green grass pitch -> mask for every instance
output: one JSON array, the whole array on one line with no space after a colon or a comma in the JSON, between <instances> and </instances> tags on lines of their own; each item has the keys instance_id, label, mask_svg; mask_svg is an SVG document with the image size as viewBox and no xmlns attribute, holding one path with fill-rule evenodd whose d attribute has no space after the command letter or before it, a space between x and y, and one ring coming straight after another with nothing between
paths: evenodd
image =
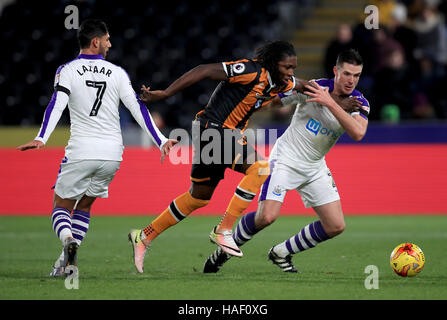
<instances>
[{"instance_id":1,"label":"green grass pitch","mask_svg":"<svg viewBox=\"0 0 447 320\"><path fill-rule=\"evenodd\" d=\"M146 226L154 217L92 217L89 231L79 251L79 290L66 290L64 279L53 279L48 277L52 264L61 251L61 245L51 228L49 217L0 217L0 299L40 300L55 299L94 300L98 299L169 300L363 300L415 299L428 300L447 299L447 225L445 216L346 216L346 229L343 234L312 249L295 255L293 260L300 273L296 274L283 273L267 259L267 251L273 245L290 237L307 224L315 220L316 216L285 216L280 218L243 247L244 257L231 259L217 274L202 274L203 261L216 247L208 241L208 233L219 220L219 216L203 217L190 217L161 235L154 243L145 260L145 274L137 274L131 262L131 249L126 237L130 228ZM389 257L393 248L401 242L413 242L422 248L426 257L425 269L415 278L402 278L393 273L389 265ZM367 290L365 286L365 267L373 264L379 269L379 288Z\"/></svg>"}]
</instances>

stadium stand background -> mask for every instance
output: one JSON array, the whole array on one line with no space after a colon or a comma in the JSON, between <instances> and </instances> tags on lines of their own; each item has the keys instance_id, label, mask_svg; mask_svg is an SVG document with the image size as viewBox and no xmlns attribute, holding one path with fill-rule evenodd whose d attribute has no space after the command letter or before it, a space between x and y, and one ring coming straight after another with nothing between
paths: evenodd
<instances>
[{"instance_id":1,"label":"stadium stand background","mask_svg":"<svg viewBox=\"0 0 447 320\"><path fill-rule=\"evenodd\" d=\"M164 88L180 75L198 64L235 59L253 55L254 48L263 41L277 38L280 33L279 3L265 0L253 1L228 1L203 3L195 1L149 1L145 3L130 1L124 3L120 1L46 1L44 6L41 2L17 0L5 5L0 18L1 40L5 45L1 51L0 74L0 102L1 106L0 125L40 125L44 110L51 95L54 73L58 66L73 59L77 54L76 31L64 29L64 19L69 15L64 13L64 7L73 4L79 8L80 20L90 17L100 18L107 22L111 36L112 47L107 58L112 62L122 66L128 71L137 93L142 83L149 84L154 88ZM164 120L166 126L172 128L190 128L192 116L206 103L216 84L212 82L202 82L165 102L152 105L151 111L159 113ZM126 112L122 112L124 127L131 120ZM66 111L62 123L68 124L68 115Z\"/></svg>"},{"instance_id":2,"label":"stadium stand background","mask_svg":"<svg viewBox=\"0 0 447 320\"><path fill-rule=\"evenodd\" d=\"M446 120L447 96L442 84L446 82L447 32L444 20L447 5L445 0L376 0L372 1L336 0L228 1L215 1L207 3L186 0L137 2L95 0L77 1L46 1L44 6L41 2L18 0L3 0L0 21L2 47L0 61L0 125L36 126L40 124L44 110L51 95L54 72L59 65L72 59L77 55L76 31L64 29L64 7L73 4L79 8L80 20L90 17L102 18L109 24L112 46L108 58L111 62L121 65L127 70L137 92L141 84L149 84L154 88L164 88L184 72L198 64L252 57L255 48L265 41L284 38L294 43L297 50L299 65L296 73L298 77L307 78L327 76L338 49L352 46L359 49L365 60L365 68L359 88L372 103L371 120L396 122L400 120ZM204 81L163 102L151 105L151 110L166 132L173 128L189 128L194 114L204 107L216 84L212 81ZM381 26L379 30L365 30L363 23L366 16L364 9L368 3L379 6ZM277 112L267 112L254 120L261 125L267 123L286 124L292 111L282 110ZM125 109L121 114L123 127L134 123ZM344 24L349 29L344 36L335 33ZM67 110L60 123L69 124Z\"/></svg>"}]
</instances>

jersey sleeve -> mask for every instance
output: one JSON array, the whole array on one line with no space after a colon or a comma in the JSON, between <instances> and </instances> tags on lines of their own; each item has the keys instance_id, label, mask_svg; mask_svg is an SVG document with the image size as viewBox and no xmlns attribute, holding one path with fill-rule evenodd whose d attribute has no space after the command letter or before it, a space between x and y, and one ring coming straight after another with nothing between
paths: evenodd
<instances>
[{"instance_id":1,"label":"jersey sleeve","mask_svg":"<svg viewBox=\"0 0 447 320\"><path fill-rule=\"evenodd\" d=\"M162 147L168 139L160 132L158 128L155 124L151 116L147 107L140 99L133 89L131 83L130 79L126 72L122 69L122 75L120 75L119 84L118 86L120 98L123 103L130 112L137 122L142 128L151 138L156 145L161 149Z\"/></svg>"},{"instance_id":2,"label":"jersey sleeve","mask_svg":"<svg viewBox=\"0 0 447 320\"><path fill-rule=\"evenodd\" d=\"M124 69L120 68L120 71L118 81L118 88L121 101L123 97L130 96L134 96L135 92L132 86L130 78L127 73Z\"/></svg>"},{"instance_id":3,"label":"jersey sleeve","mask_svg":"<svg viewBox=\"0 0 447 320\"><path fill-rule=\"evenodd\" d=\"M284 95L281 99L283 106L289 105L293 105L305 103L307 96L299 92L295 94L290 93L292 94L285 96Z\"/></svg>"},{"instance_id":4,"label":"jersey sleeve","mask_svg":"<svg viewBox=\"0 0 447 320\"><path fill-rule=\"evenodd\" d=\"M71 79L70 72L69 68L65 65L61 65L57 70L55 75L54 84L54 92L49 103L46 108L40 130L38 134L34 139L43 142L45 145L51 134L54 130L62 114L68 103L71 87Z\"/></svg>"},{"instance_id":5,"label":"jersey sleeve","mask_svg":"<svg viewBox=\"0 0 447 320\"><path fill-rule=\"evenodd\" d=\"M240 61L224 62L222 63L224 70L227 75L229 83L235 83L248 84L256 79L257 75L260 71L256 64L252 61L248 60L238 60Z\"/></svg>"},{"instance_id":6,"label":"jersey sleeve","mask_svg":"<svg viewBox=\"0 0 447 320\"><path fill-rule=\"evenodd\" d=\"M56 90L55 90L49 103L45 111L43 121L41 127L37 136L35 139L44 143L45 144L54 130L62 114L68 103L69 97L66 93Z\"/></svg>"},{"instance_id":7,"label":"jersey sleeve","mask_svg":"<svg viewBox=\"0 0 447 320\"><path fill-rule=\"evenodd\" d=\"M70 69L66 65L62 65L57 69L54 81L54 87L56 91L60 91L65 92L69 97L71 90L71 80L72 78L70 74Z\"/></svg>"},{"instance_id":8,"label":"jersey sleeve","mask_svg":"<svg viewBox=\"0 0 447 320\"><path fill-rule=\"evenodd\" d=\"M292 94L294 89L296 85L296 81L295 77L292 76L291 79L290 78L287 85L282 91L282 95L284 96L288 96Z\"/></svg>"},{"instance_id":9,"label":"jersey sleeve","mask_svg":"<svg viewBox=\"0 0 447 320\"><path fill-rule=\"evenodd\" d=\"M351 96L352 97L356 97L360 102L361 100L361 105L359 110L351 113L351 116L355 115L359 115L366 119L368 119L368 118L370 111L370 106L368 101L361 93L356 90L355 89Z\"/></svg>"},{"instance_id":10,"label":"jersey sleeve","mask_svg":"<svg viewBox=\"0 0 447 320\"><path fill-rule=\"evenodd\" d=\"M296 80L295 77L291 76L293 77L288 81L288 83L284 89L282 89L282 91L278 93L278 97L281 99L292 95L296 84ZM291 103L284 104L284 101L288 101L286 100L282 100L284 105L290 104Z\"/></svg>"}]
</instances>

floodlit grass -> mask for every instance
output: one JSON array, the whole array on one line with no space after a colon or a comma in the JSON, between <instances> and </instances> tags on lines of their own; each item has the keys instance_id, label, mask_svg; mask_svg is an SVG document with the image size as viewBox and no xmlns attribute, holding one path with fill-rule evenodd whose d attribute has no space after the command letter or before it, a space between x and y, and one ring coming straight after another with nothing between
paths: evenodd
<instances>
[{"instance_id":1,"label":"floodlit grass","mask_svg":"<svg viewBox=\"0 0 447 320\"><path fill-rule=\"evenodd\" d=\"M137 274L131 260L131 248L127 240L127 234L130 228L146 226L154 217L93 217L88 234L79 251L79 290L66 290L64 279L54 279L48 277L52 264L60 254L61 245L53 231L48 217L0 217L0 300L19 299L43 300L50 299L76 299L189 300L338 300L415 299L430 300L447 299L447 258L443 256L447 248L447 225L445 216L346 216L346 229L343 234L312 249L295 255L293 260L300 273L296 274L283 273L266 258L270 247L292 236L308 223L317 220L315 216L280 217L273 225L256 235L254 239L242 247L244 258L233 258L216 274L202 274L204 260L216 247L208 241L208 233L218 221L220 217L190 217L168 230L153 242L153 246L146 256L144 275ZM426 257L426 264L422 273L413 278L402 278L393 273L389 265L389 256L393 248L401 242L413 242L422 248ZM364 268L369 265L376 265L379 271L379 289L367 290L364 285L367 275Z\"/></svg>"}]
</instances>

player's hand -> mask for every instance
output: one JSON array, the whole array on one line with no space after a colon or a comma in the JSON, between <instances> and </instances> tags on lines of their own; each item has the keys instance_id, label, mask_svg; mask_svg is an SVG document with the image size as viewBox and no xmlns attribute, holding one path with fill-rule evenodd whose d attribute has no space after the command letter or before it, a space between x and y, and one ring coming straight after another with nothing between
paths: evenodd
<instances>
[{"instance_id":1,"label":"player's hand","mask_svg":"<svg viewBox=\"0 0 447 320\"><path fill-rule=\"evenodd\" d=\"M40 141L36 140L34 140L32 141L27 143L19 146L15 149L17 149L21 151L25 151L31 149L39 149L44 147L44 143Z\"/></svg>"},{"instance_id":2,"label":"player's hand","mask_svg":"<svg viewBox=\"0 0 447 320\"><path fill-rule=\"evenodd\" d=\"M161 156L161 162L162 164L164 160L167 155L169 155L170 150L173 146L179 142L178 140L170 139L162 146L161 151L162 155Z\"/></svg>"},{"instance_id":3,"label":"player's hand","mask_svg":"<svg viewBox=\"0 0 447 320\"><path fill-rule=\"evenodd\" d=\"M351 112L358 111L363 103L357 98L359 97L348 97L342 98L331 94L332 98L336 101L338 105L342 107L345 111L350 113Z\"/></svg>"},{"instance_id":4,"label":"player's hand","mask_svg":"<svg viewBox=\"0 0 447 320\"><path fill-rule=\"evenodd\" d=\"M165 99L168 97L164 90L159 90L151 91L149 87L144 86L146 85L142 85L141 90L140 99L144 102L153 102Z\"/></svg>"},{"instance_id":5,"label":"player's hand","mask_svg":"<svg viewBox=\"0 0 447 320\"><path fill-rule=\"evenodd\" d=\"M335 102L329 92L329 88L328 87L324 88L320 87L316 82L312 80L310 84L306 84L305 87L306 91L303 93L313 98L311 98L306 100L306 102L316 102L327 107Z\"/></svg>"}]
</instances>

